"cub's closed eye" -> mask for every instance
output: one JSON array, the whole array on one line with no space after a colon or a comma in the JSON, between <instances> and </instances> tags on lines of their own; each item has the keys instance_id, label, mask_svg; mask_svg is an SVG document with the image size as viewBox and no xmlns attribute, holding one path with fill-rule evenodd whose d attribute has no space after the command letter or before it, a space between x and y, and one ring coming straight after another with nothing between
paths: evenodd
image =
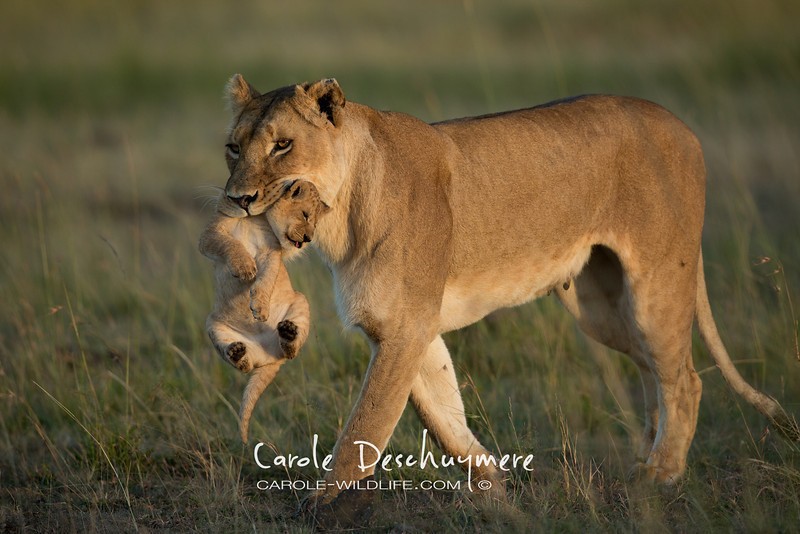
<instances>
[{"instance_id":1,"label":"cub's closed eye","mask_svg":"<svg viewBox=\"0 0 800 534\"><path fill-rule=\"evenodd\" d=\"M309 219L309 215L308 212L304 211L303 210L302 214L305 220L307 220Z\"/></svg>"}]
</instances>

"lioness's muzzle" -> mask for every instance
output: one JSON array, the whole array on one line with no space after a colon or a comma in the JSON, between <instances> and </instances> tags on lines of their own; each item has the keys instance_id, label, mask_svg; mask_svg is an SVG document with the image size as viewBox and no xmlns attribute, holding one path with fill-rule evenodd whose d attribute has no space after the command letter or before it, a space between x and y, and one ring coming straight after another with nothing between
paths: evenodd
<instances>
[{"instance_id":1,"label":"lioness's muzzle","mask_svg":"<svg viewBox=\"0 0 800 534\"><path fill-rule=\"evenodd\" d=\"M247 210L250 205L255 202L258 196L258 191L253 195L246 195L235 197L229 194L228 197L229 199L241 207L242 209Z\"/></svg>"}]
</instances>

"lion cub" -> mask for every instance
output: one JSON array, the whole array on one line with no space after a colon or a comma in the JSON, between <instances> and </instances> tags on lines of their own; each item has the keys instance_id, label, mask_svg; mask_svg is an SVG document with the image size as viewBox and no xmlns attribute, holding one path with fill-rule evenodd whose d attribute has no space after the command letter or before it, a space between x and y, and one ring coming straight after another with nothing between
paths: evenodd
<instances>
[{"instance_id":1,"label":"lion cub","mask_svg":"<svg viewBox=\"0 0 800 534\"><path fill-rule=\"evenodd\" d=\"M294 291L283 261L297 254L313 237L318 217L330 209L320 200L317 189L309 182L298 180L287 187L281 196L263 215L243 218L225 216L239 209L223 194L218 203L218 212L202 233L199 244L200 252L215 262L216 297L213 310L206 321L208 335L222 358L240 371L252 374L245 390L239 416L241 438L246 443L250 417L257 400L276 375L282 364L295 357L307 338L310 325L309 305L304 295Z\"/></svg>"}]
</instances>

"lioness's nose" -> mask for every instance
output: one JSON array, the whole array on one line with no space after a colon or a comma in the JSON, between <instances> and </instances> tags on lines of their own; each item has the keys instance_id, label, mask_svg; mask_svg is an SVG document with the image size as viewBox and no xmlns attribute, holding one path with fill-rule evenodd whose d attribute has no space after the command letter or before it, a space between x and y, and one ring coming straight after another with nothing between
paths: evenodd
<instances>
[{"instance_id":1,"label":"lioness's nose","mask_svg":"<svg viewBox=\"0 0 800 534\"><path fill-rule=\"evenodd\" d=\"M245 195L236 197L229 195L228 196L229 199L237 204L243 209L247 210L248 206L252 203L257 199L258 193L253 194L255 195Z\"/></svg>"}]
</instances>

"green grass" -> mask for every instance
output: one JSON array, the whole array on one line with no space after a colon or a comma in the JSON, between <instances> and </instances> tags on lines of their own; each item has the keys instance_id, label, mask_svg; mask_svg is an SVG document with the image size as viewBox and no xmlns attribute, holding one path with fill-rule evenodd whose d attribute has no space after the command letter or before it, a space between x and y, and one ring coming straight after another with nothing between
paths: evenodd
<instances>
[{"instance_id":1,"label":"green grass","mask_svg":"<svg viewBox=\"0 0 800 534\"><path fill-rule=\"evenodd\" d=\"M558 2L545 0L375 3L346 2L126 3L71 2L64 6L13 0L0 7L0 181L0 239L4 250L0 262L0 530L50 531L165 529L176 531L300 531L308 528L292 515L303 492L256 490L257 480L317 479L315 469L263 473L237 438L235 415L245 379L215 356L202 328L213 297L211 265L196 252L196 240L210 213L204 202L227 179L221 148L227 121L220 94L229 74L239 71L261 88L336 75L349 99L433 120L532 105L571 94L609 92L643 97L665 104L697 132L705 148L709 173L704 251L711 300L724 341L747 380L780 400L789 411L800 415L800 357L796 351L800 310L800 35L796 30L800 4L788 1ZM587 340L552 297L490 317L446 338L456 363L472 428L493 451L534 453L534 473L515 472L508 486L510 510L483 514L460 492L384 492L370 525L377 531L509 531L792 531L800 522L800 450L766 430L764 420L729 391L699 342L694 357L705 386L687 480L671 491L628 484L625 478L644 421L637 371L628 360ZM251 435L281 453L309 453L314 433L329 452L358 393L370 352L360 336L344 333L334 311L330 275L311 254L291 267L293 282L311 301L314 325L301 357L285 367L256 409ZM393 436L391 451L418 452L422 427L409 409ZM392 478L465 480L459 470L406 470Z\"/></svg>"}]
</instances>

